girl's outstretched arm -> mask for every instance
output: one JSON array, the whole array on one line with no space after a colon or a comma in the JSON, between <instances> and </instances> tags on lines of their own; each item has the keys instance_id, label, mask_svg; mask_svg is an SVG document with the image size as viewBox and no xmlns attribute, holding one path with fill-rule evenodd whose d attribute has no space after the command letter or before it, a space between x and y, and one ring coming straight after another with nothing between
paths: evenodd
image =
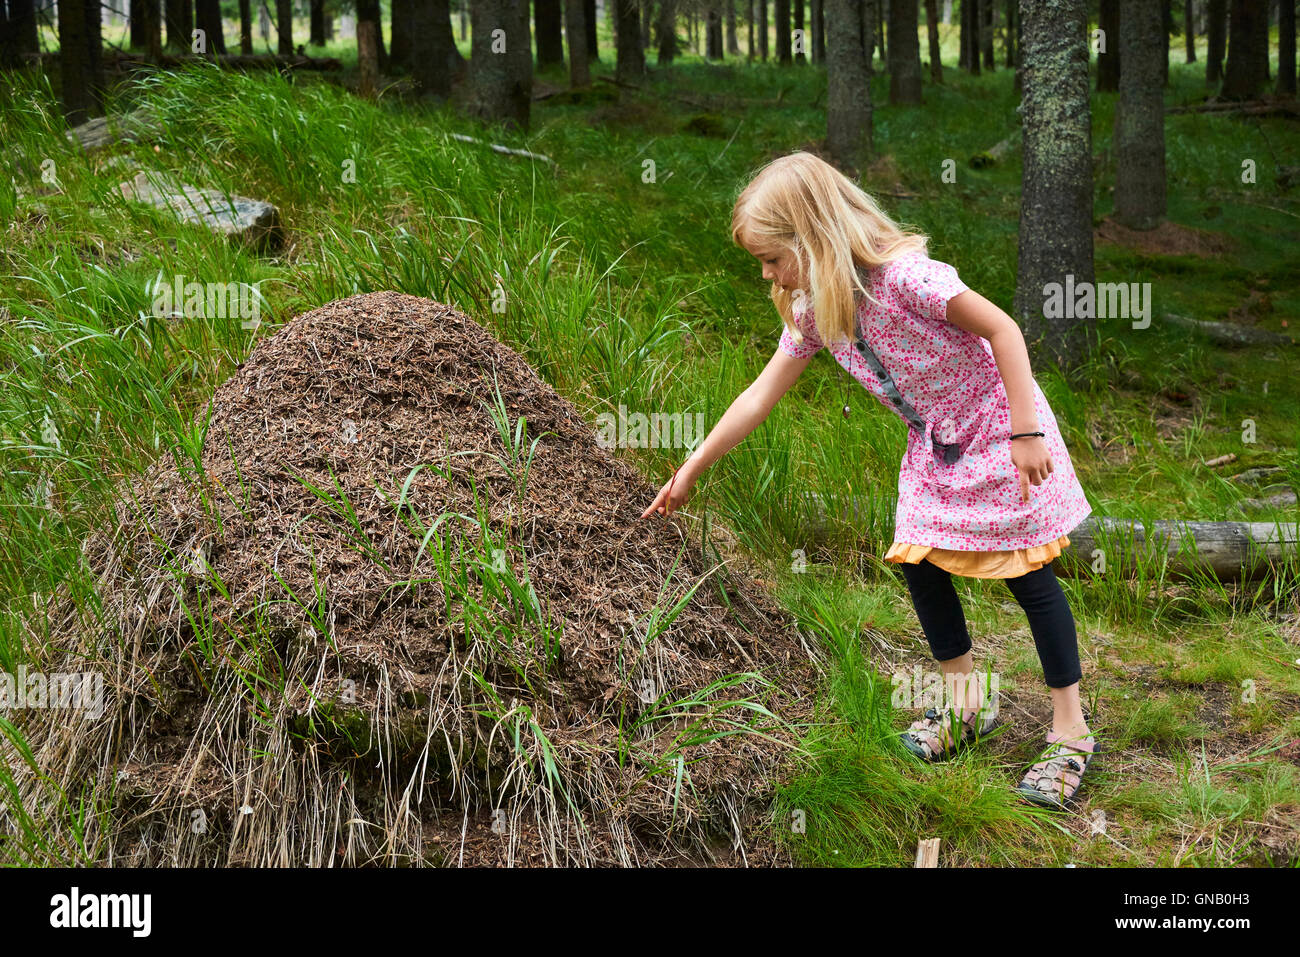
<instances>
[{"instance_id":1,"label":"girl's outstretched arm","mask_svg":"<svg viewBox=\"0 0 1300 957\"><path fill-rule=\"evenodd\" d=\"M798 378L813 356L794 358L778 348L775 354L754 382L735 399L709 434L677 471L676 476L665 483L654 501L640 517L646 517L657 510L666 515L686 502L691 488L700 475L711 465L734 447L767 418L772 408Z\"/></svg>"},{"instance_id":2,"label":"girl's outstretched arm","mask_svg":"<svg viewBox=\"0 0 1300 957\"><path fill-rule=\"evenodd\" d=\"M1034 399L1032 370L1022 333L1014 320L996 305L974 291L967 289L948 300L946 316L950 322L989 341L1008 399L1010 414L1011 434L1040 431ZM1012 461L1020 473L1022 499L1029 501L1029 484L1040 485L1053 469L1049 453L1042 438L1022 438L1011 441Z\"/></svg>"}]
</instances>

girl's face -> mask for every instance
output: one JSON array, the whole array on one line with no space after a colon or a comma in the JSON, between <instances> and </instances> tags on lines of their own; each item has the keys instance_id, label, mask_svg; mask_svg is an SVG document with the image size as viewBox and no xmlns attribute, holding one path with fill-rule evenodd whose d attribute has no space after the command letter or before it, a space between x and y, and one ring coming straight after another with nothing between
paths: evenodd
<instances>
[{"instance_id":1,"label":"girl's face","mask_svg":"<svg viewBox=\"0 0 1300 957\"><path fill-rule=\"evenodd\" d=\"M753 255L758 258L762 266L762 276L764 280L775 282L787 292L792 292L797 288L803 288L804 279L799 273L798 265L793 254L785 250L761 248L757 249L746 246Z\"/></svg>"}]
</instances>

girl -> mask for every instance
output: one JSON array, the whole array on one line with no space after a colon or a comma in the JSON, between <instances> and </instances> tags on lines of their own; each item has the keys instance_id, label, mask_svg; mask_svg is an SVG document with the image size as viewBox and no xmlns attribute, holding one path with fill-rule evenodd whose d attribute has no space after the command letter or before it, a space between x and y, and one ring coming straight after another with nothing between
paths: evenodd
<instances>
[{"instance_id":1,"label":"girl","mask_svg":"<svg viewBox=\"0 0 1300 957\"><path fill-rule=\"evenodd\" d=\"M952 708L929 709L902 734L903 743L923 760L942 760L997 726L974 668L971 641L951 575L1004 579L1028 619L1054 707L1043 758L1028 771L1018 789L1028 801L1056 808L1072 805L1097 746L1081 711L1076 625L1050 563L1070 541L1067 534L1091 511L1043 393L1033 378L1023 337L1010 316L961 282L954 267L928 258L924 234L904 231L849 179L813 154L797 152L767 164L740 194L733 209L732 240L758 258L784 326L775 355L642 514L669 513L686 502L698 476L763 422L815 353L825 347L851 375L910 426L899 477L895 539L884 558L900 565L931 652L964 706L959 719Z\"/></svg>"}]
</instances>

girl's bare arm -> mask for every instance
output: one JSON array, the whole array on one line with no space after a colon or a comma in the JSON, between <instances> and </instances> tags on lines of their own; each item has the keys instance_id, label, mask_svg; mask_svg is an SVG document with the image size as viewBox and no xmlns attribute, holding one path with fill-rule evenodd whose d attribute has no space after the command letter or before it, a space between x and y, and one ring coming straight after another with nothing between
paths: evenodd
<instances>
[{"instance_id":1,"label":"girl's bare arm","mask_svg":"<svg viewBox=\"0 0 1300 957\"><path fill-rule=\"evenodd\" d=\"M1023 336L1015 321L996 305L974 291L968 289L951 298L947 304L946 318L953 324L989 340L993 355L1004 383L1010 409L1010 422L1012 433L1040 431L1034 401L1032 372Z\"/></svg>"}]
</instances>

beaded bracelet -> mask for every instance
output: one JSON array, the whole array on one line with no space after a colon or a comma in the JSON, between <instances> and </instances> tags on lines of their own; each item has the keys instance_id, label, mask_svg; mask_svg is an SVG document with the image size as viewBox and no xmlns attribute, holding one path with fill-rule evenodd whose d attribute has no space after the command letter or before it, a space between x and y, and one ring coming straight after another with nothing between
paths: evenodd
<instances>
[{"instance_id":1,"label":"beaded bracelet","mask_svg":"<svg viewBox=\"0 0 1300 957\"><path fill-rule=\"evenodd\" d=\"M1009 438L1014 439L1024 437L1045 437L1045 433L1041 431L1031 432L1012 434Z\"/></svg>"}]
</instances>

